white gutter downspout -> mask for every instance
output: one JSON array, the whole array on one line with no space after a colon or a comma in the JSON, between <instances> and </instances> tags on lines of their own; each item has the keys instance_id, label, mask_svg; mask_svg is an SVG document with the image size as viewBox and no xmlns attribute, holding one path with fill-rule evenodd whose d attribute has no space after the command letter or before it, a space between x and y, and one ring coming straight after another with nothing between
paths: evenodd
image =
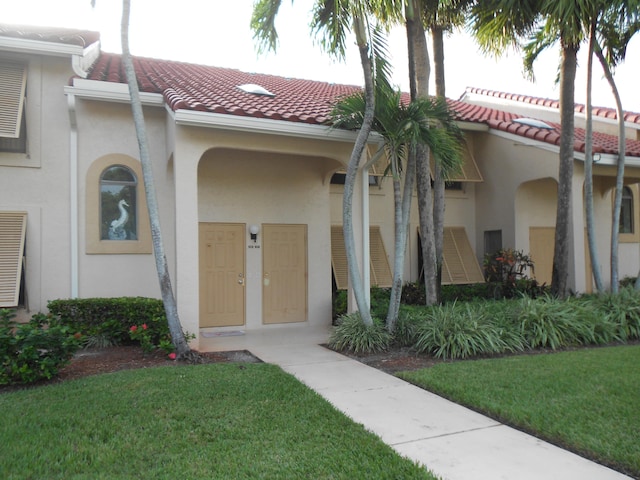
<instances>
[{"instance_id":1,"label":"white gutter downspout","mask_svg":"<svg viewBox=\"0 0 640 480\"><path fill-rule=\"evenodd\" d=\"M71 273L71 298L78 298L78 287L79 283L78 272L79 253L78 238L78 149L77 123L75 95L71 94L67 94L68 107L70 123L70 137L69 146L70 150L69 165L70 175L69 179L70 183L70 251L71 259L70 263Z\"/></svg>"}]
</instances>

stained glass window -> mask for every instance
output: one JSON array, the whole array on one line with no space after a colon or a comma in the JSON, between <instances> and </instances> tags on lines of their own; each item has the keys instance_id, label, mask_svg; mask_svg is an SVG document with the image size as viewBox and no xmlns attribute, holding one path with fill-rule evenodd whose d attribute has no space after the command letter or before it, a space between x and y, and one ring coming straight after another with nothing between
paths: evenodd
<instances>
[{"instance_id":1,"label":"stained glass window","mask_svg":"<svg viewBox=\"0 0 640 480\"><path fill-rule=\"evenodd\" d=\"M137 240L137 178L134 172L127 167L120 165L114 165L104 170L100 178L100 206L101 240Z\"/></svg>"}]
</instances>

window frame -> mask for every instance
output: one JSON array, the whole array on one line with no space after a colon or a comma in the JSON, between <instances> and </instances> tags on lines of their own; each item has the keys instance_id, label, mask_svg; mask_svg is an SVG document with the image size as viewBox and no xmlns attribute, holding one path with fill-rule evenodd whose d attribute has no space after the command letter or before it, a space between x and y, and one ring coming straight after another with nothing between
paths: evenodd
<instances>
[{"instance_id":1,"label":"window frame","mask_svg":"<svg viewBox=\"0 0 640 480\"><path fill-rule=\"evenodd\" d=\"M619 243L636 243L640 242L640 230L638 227L640 224L639 191L638 184L633 184L631 185L625 185L624 188L628 188L628 190L631 194L632 198L630 203L632 208L631 217L632 231L625 233L619 233ZM615 195L615 188L612 194L612 208ZM624 205L624 201L621 207L621 216L620 220L622 221L622 208Z\"/></svg>"},{"instance_id":2,"label":"window frame","mask_svg":"<svg viewBox=\"0 0 640 480\"><path fill-rule=\"evenodd\" d=\"M37 168L41 167L41 142L42 114L40 110L43 106L42 86L42 59L33 57L27 59L19 55L3 52L0 56L0 62L24 65L26 72L26 88L22 108L22 120L26 129L25 152L18 152L0 151L0 166L22 167Z\"/></svg>"},{"instance_id":3,"label":"window frame","mask_svg":"<svg viewBox=\"0 0 640 480\"><path fill-rule=\"evenodd\" d=\"M153 253L150 227L141 165L138 160L123 154L110 154L94 161L87 170L86 181L86 210L85 214L86 234L86 246L85 250L87 254L149 254ZM108 169L115 166L123 166L131 170L137 178L136 198L137 212L137 240L115 240L101 239L101 181L103 173Z\"/></svg>"}]
</instances>

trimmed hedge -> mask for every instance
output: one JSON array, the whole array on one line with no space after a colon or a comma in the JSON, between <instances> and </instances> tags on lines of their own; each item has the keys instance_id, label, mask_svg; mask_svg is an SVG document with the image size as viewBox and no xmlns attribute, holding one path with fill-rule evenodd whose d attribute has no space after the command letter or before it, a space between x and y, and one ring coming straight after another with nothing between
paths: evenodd
<instances>
[{"instance_id":1,"label":"trimmed hedge","mask_svg":"<svg viewBox=\"0 0 640 480\"><path fill-rule=\"evenodd\" d=\"M56 323L68 327L72 332L81 334L86 344L98 346L106 344L118 345L132 343L130 336L131 327L144 325L148 327L152 342L157 345L164 339L170 338L168 326L163 304L161 300L141 297L118 297L110 298L67 299L54 300L48 303L48 309L55 319Z\"/></svg>"}]
</instances>

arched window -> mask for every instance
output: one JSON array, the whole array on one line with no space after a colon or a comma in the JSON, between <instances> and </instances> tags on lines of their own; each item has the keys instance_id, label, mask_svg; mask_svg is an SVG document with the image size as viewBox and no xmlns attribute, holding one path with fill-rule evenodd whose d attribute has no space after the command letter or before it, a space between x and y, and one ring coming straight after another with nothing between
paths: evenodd
<instances>
[{"instance_id":1,"label":"arched window","mask_svg":"<svg viewBox=\"0 0 640 480\"><path fill-rule=\"evenodd\" d=\"M620 215L619 233L634 233L634 204L633 193L630 188L625 186L622 192L622 199Z\"/></svg>"},{"instance_id":2,"label":"arched window","mask_svg":"<svg viewBox=\"0 0 640 480\"><path fill-rule=\"evenodd\" d=\"M120 165L114 165L105 169L100 176L100 240L134 240L138 239L137 226L137 178L134 172L126 166Z\"/></svg>"},{"instance_id":3,"label":"arched window","mask_svg":"<svg viewBox=\"0 0 640 480\"><path fill-rule=\"evenodd\" d=\"M86 176L86 254L152 254L151 235L140 162L129 156L120 154L108 154L94 161L88 168Z\"/></svg>"}]
</instances>

